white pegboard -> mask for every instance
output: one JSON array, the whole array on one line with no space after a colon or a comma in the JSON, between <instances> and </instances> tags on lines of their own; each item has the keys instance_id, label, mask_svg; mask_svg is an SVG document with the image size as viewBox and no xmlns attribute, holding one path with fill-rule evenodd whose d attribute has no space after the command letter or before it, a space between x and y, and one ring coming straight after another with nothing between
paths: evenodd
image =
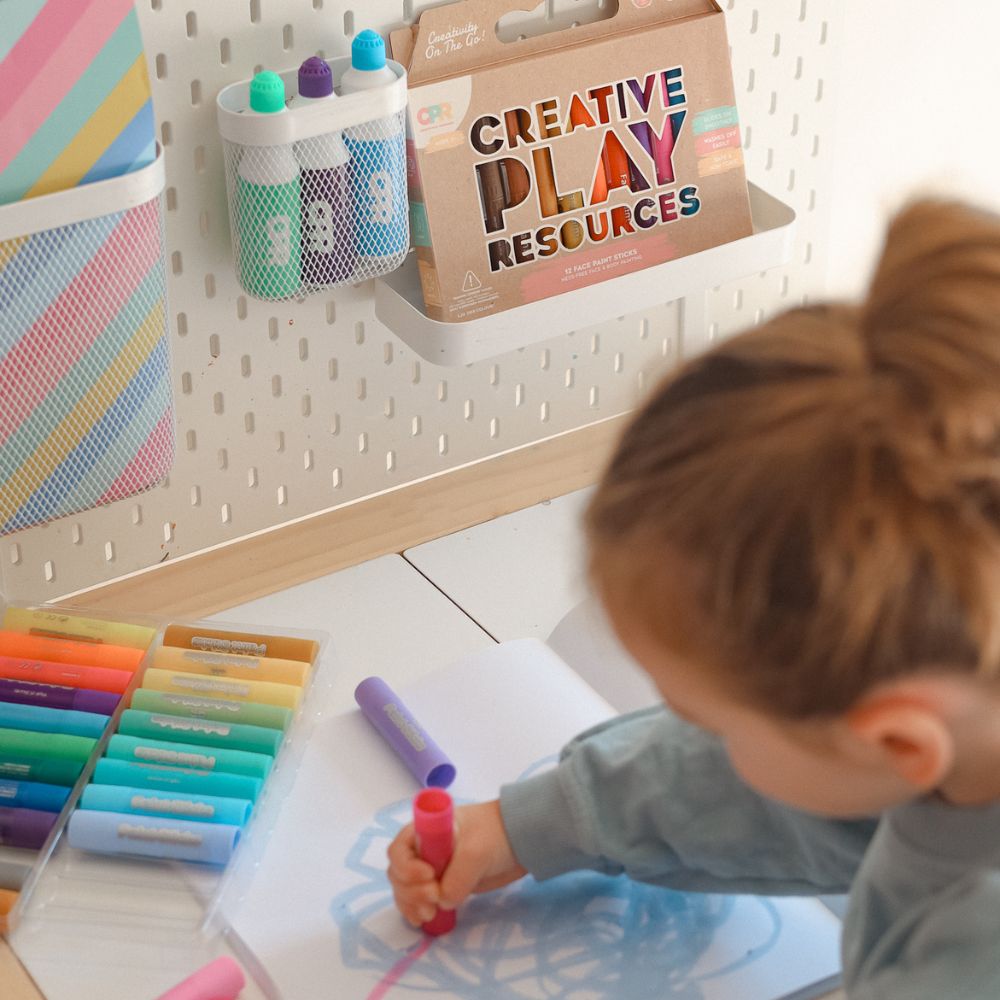
<instances>
[{"instance_id":1,"label":"white pegboard","mask_svg":"<svg viewBox=\"0 0 1000 1000\"><path fill-rule=\"evenodd\" d=\"M293 68L309 55L344 55L354 34L368 26L384 32L414 18L433 2L393 0L137 0L167 171L167 245L178 450L169 482L141 496L0 539L0 585L9 597L38 600L56 597L601 420L631 408L643 387L679 355L678 308L672 304L462 368L438 368L420 359L375 320L371 283L297 303L267 304L243 297L233 274L226 210L221 145L215 126L214 97L222 87L264 68ZM796 209L800 222L792 265L707 293L709 336L723 337L824 290L823 248L830 218L827 176L834 118L831 97L840 14L836 0L725 1L749 177ZM548 0L551 14L589 0Z\"/></svg>"}]
</instances>

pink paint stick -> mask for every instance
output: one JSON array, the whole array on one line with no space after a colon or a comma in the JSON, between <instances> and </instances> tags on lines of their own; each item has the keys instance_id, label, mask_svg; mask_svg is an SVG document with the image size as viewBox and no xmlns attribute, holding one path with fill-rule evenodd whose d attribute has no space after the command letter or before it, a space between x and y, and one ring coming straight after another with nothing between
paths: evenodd
<instances>
[{"instance_id":1,"label":"pink paint stick","mask_svg":"<svg viewBox=\"0 0 1000 1000\"><path fill-rule=\"evenodd\" d=\"M418 793L414 800L414 821L419 856L433 867L436 877L440 879L452 856L454 848L454 820L452 799L448 793L441 789L431 788ZM427 935L438 936L447 933L454 929L456 922L455 910L439 910L433 918L421 926Z\"/></svg>"},{"instance_id":2,"label":"pink paint stick","mask_svg":"<svg viewBox=\"0 0 1000 1000\"><path fill-rule=\"evenodd\" d=\"M241 967L231 958L223 956L207 964L192 975L160 996L157 1000L236 1000L246 981Z\"/></svg>"}]
</instances>

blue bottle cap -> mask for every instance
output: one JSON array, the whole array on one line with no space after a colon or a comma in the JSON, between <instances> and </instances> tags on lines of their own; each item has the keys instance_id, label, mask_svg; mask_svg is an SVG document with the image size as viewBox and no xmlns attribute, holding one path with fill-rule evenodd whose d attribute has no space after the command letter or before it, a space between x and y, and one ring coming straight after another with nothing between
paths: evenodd
<instances>
[{"instance_id":1,"label":"blue bottle cap","mask_svg":"<svg viewBox=\"0 0 1000 1000\"><path fill-rule=\"evenodd\" d=\"M352 67L359 70L370 71L376 71L386 66L385 44L381 36L376 32L370 29L365 29L356 36L352 44Z\"/></svg>"},{"instance_id":2,"label":"blue bottle cap","mask_svg":"<svg viewBox=\"0 0 1000 1000\"><path fill-rule=\"evenodd\" d=\"M284 110L285 106L285 93L284 82L278 74L272 71L263 71L256 74L250 86L250 110L259 113L272 113Z\"/></svg>"}]
</instances>

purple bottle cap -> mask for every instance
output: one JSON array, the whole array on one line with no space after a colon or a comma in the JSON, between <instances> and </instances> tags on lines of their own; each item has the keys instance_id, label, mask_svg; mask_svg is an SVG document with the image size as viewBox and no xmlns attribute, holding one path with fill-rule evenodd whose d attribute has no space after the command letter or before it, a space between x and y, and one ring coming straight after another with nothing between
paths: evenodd
<instances>
[{"instance_id":1,"label":"purple bottle cap","mask_svg":"<svg viewBox=\"0 0 1000 1000\"><path fill-rule=\"evenodd\" d=\"M58 818L59 813L30 809L0 807L0 845L22 848L37 849L41 848Z\"/></svg>"},{"instance_id":2,"label":"purple bottle cap","mask_svg":"<svg viewBox=\"0 0 1000 1000\"><path fill-rule=\"evenodd\" d=\"M329 65L321 58L314 56L305 60L301 65L298 71L298 89L300 97L313 98L321 98L331 96L334 91L332 74Z\"/></svg>"},{"instance_id":3,"label":"purple bottle cap","mask_svg":"<svg viewBox=\"0 0 1000 1000\"><path fill-rule=\"evenodd\" d=\"M452 763L414 718L406 707L381 678L371 676L359 684L355 691L355 699L366 717L401 758L420 784L427 787L446 788L455 780L456 770Z\"/></svg>"},{"instance_id":4,"label":"purple bottle cap","mask_svg":"<svg viewBox=\"0 0 1000 1000\"><path fill-rule=\"evenodd\" d=\"M110 692L105 692L86 689L79 689L74 696L73 708L78 711L107 715L113 714L120 699L120 695Z\"/></svg>"}]
</instances>

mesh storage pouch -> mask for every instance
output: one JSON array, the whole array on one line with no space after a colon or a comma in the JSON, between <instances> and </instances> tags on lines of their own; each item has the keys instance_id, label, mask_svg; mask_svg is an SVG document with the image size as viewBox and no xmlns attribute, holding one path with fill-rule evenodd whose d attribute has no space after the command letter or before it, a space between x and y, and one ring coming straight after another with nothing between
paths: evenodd
<instances>
[{"instance_id":1,"label":"mesh storage pouch","mask_svg":"<svg viewBox=\"0 0 1000 1000\"><path fill-rule=\"evenodd\" d=\"M409 249L409 217L406 182L405 123L406 82L403 68L391 63L397 73L397 83L375 90L324 99L269 115L248 112L249 81L223 89L218 98L219 127L223 137L228 204L237 279L245 292L259 299L277 300L301 297L312 291L361 282L400 267ZM350 64L349 58L328 61L336 80ZM281 74L290 97L294 94L295 72Z\"/></svg>"},{"instance_id":2,"label":"mesh storage pouch","mask_svg":"<svg viewBox=\"0 0 1000 1000\"><path fill-rule=\"evenodd\" d=\"M150 167L119 177L0 208L0 535L131 495L153 486L167 474L175 454L167 331L162 205L162 153Z\"/></svg>"}]
</instances>

